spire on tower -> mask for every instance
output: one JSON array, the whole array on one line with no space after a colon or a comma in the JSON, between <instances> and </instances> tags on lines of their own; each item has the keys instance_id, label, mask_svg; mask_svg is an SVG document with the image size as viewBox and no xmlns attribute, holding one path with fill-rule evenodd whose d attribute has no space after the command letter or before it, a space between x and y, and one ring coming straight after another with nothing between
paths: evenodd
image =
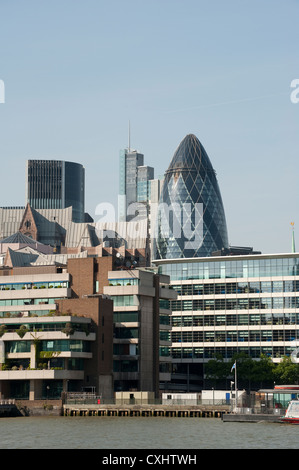
<instances>
[{"instance_id":1,"label":"spire on tower","mask_svg":"<svg viewBox=\"0 0 299 470\"><path fill-rule=\"evenodd\" d=\"M292 230L292 253L295 253L296 252L295 247L295 243L294 228L294 222L291 222Z\"/></svg>"},{"instance_id":2,"label":"spire on tower","mask_svg":"<svg viewBox=\"0 0 299 470\"><path fill-rule=\"evenodd\" d=\"M130 128L130 122L129 120L128 129L128 150L130 154L130 146L131 148L130 142L131 138L130 133L131 135Z\"/></svg>"}]
</instances>

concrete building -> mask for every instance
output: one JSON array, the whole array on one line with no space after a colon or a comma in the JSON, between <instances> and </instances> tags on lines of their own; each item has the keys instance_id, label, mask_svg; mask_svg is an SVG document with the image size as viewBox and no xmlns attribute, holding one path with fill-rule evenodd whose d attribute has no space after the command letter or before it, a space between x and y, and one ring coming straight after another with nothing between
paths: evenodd
<instances>
[{"instance_id":1,"label":"concrete building","mask_svg":"<svg viewBox=\"0 0 299 470\"><path fill-rule=\"evenodd\" d=\"M87 256L87 252L72 255L39 253L29 246L15 251L9 248L0 273L0 365L0 393L3 397L32 399L57 398L64 391L78 391L88 389L103 397L112 397L114 390L129 390L153 392L155 396L159 396L159 381L170 381L170 310L163 310L160 301L176 298L176 293L169 288L169 278L143 269L132 269L132 259L129 266L125 256L116 256L122 252L106 253L106 256Z\"/></svg>"},{"instance_id":2,"label":"concrete building","mask_svg":"<svg viewBox=\"0 0 299 470\"><path fill-rule=\"evenodd\" d=\"M0 299L1 349L0 394L5 397L35 399L60 397L62 391L80 391L85 387L92 388L100 395L111 397L113 393L112 356L113 310L112 301L99 296L76 298L73 280L74 274L64 265L52 263L27 266L22 265L11 268L3 266L0 272ZM90 294L95 293L91 289Z\"/></svg>"},{"instance_id":3,"label":"concrete building","mask_svg":"<svg viewBox=\"0 0 299 470\"><path fill-rule=\"evenodd\" d=\"M125 271L109 271L108 276L109 285L104 287L103 292L113 300L114 316L114 382L116 391L134 390L154 392L156 398L159 398L159 384L170 381L171 364L170 351L170 312L163 303L176 298L176 292L169 288L169 277L157 274L148 270L141 269Z\"/></svg>"},{"instance_id":4,"label":"concrete building","mask_svg":"<svg viewBox=\"0 0 299 470\"><path fill-rule=\"evenodd\" d=\"M97 338L104 334L112 336L112 302L98 297L94 299L75 299L68 310L59 310L59 302L72 298L71 275L66 269L53 266L40 267L2 269L0 279L0 302L1 346L0 395L6 397L36 399L60 397L62 391L80 391L82 387L92 385L105 395L112 396L112 356L100 357L102 347ZM110 364L110 390L105 375ZM101 320L105 316L105 326ZM93 381L89 370L92 370ZM105 376L102 382L100 376Z\"/></svg>"}]
</instances>

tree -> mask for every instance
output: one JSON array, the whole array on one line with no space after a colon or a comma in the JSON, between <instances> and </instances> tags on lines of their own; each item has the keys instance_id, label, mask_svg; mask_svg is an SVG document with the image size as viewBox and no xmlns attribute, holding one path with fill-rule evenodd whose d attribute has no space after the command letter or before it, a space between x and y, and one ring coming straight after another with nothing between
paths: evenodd
<instances>
[{"instance_id":1,"label":"tree","mask_svg":"<svg viewBox=\"0 0 299 470\"><path fill-rule=\"evenodd\" d=\"M260 387L261 388L262 388L264 384L273 384L273 383L275 379L274 373L275 369L275 365L272 361L271 358L265 355L261 355L260 360L256 361L253 361L253 372L254 382L258 383Z\"/></svg>"},{"instance_id":2,"label":"tree","mask_svg":"<svg viewBox=\"0 0 299 470\"><path fill-rule=\"evenodd\" d=\"M274 373L275 381L278 383L289 385L292 384L297 384L299 380L299 364L295 363L293 363L290 357L284 356L281 362L276 365Z\"/></svg>"},{"instance_id":3,"label":"tree","mask_svg":"<svg viewBox=\"0 0 299 470\"><path fill-rule=\"evenodd\" d=\"M205 372L206 378L212 380L217 381L221 381L226 380L229 373L230 367L228 363L224 362L223 357L221 356L217 356L213 359L209 360L207 364L205 366Z\"/></svg>"},{"instance_id":4,"label":"tree","mask_svg":"<svg viewBox=\"0 0 299 470\"><path fill-rule=\"evenodd\" d=\"M229 362L224 362L223 357L216 357L208 362L205 367L206 378L211 380L220 384L220 382L224 383L225 380L234 380L234 372L231 370L234 363L237 362L237 388L245 388L249 390L261 388L266 385L272 386L275 379L274 372L276 367L271 360L271 358L264 355L261 356L259 360L253 359L245 353L239 353L233 357L233 359Z\"/></svg>"}]
</instances>

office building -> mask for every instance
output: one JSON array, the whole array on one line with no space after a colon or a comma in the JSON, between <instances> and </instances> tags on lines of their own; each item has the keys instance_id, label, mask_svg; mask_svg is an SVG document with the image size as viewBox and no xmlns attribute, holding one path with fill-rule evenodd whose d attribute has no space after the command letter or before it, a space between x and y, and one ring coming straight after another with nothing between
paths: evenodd
<instances>
[{"instance_id":1,"label":"office building","mask_svg":"<svg viewBox=\"0 0 299 470\"><path fill-rule=\"evenodd\" d=\"M115 391L121 391L132 390L154 392L156 398L159 398L159 384L170 381L171 364L170 349L170 311L164 304L177 297L175 291L169 288L169 277L156 274L148 269L133 270L109 271L108 276L109 285L103 288L103 292L113 300L114 316L114 383Z\"/></svg>"},{"instance_id":2,"label":"office building","mask_svg":"<svg viewBox=\"0 0 299 470\"><path fill-rule=\"evenodd\" d=\"M214 251L228 248L228 239L225 215L220 191L214 169L204 148L196 136L190 134L185 137L176 150L165 175L160 199L154 240L153 259L165 259L188 258L210 256Z\"/></svg>"},{"instance_id":3,"label":"office building","mask_svg":"<svg viewBox=\"0 0 299 470\"><path fill-rule=\"evenodd\" d=\"M150 181L154 179L154 168L144 165L144 155L134 150L128 149L120 150L119 163L119 190L118 213L118 219L120 222L129 221L138 216L140 218L146 218L148 213L148 206L150 195Z\"/></svg>"},{"instance_id":4,"label":"office building","mask_svg":"<svg viewBox=\"0 0 299 470\"><path fill-rule=\"evenodd\" d=\"M0 397L36 400L48 398L59 398L62 392L92 390L99 396L112 398L114 390L132 390L152 392L158 398L160 381L169 381L171 368L170 349L170 311L160 303L176 298L175 290L169 289L169 277L155 274L152 270L136 269L140 260L132 261L132 254L121 247L117 250L103 249L101 256L89 255L87 251L73 254L47 254L29 245L15 250L8 247L0 272Z\"/></svg>"},{"instance_id":5,"label":"office building","mask_svg":"<svg viewBox=\"0 0 299 470\"><path fill-rule=\"evenodd\" d=\"M188 391L204 389L204 365L211 359L218 357L230 362L236 354L244 353L257 361L264 354L275 362L279 362L283 356L290 356L295 349L299 336L299 253L290 254L256 254L225 256L216 256L186 259L158 260L154 262L161 274L170 276L170 284L178 295L177 299L170 302L172 346L171 350L172 360L172 377L169 389Z\"/></svg>"},{"instance_id":6,"label":"office building","mask_svg":"<svg viewBox=\"0 0 299 470\"><path fill-rule=\"evenodd\" d=\"M0 278L0 397L35 400L61 397L62 392L73 391L80 391L85 387L92 387L105 396L112 397L112 349L111 345L112 329L112 302L99 296L92 298L77 299L72 297L72 274L65 269L56 265L35 266L29 267L2 268ZM60 302L69 300L68 309L59 308ZM111 349L110 354L102 355L102 350ZM107 339L106 344L98 340L105 335Z\"/></svg>"},{"instance_id":7,"label":"office building","mask_svg":"<svg viewBox=\"0 0 299 470\"><path fill-rule=\"evenodd\" d=\"M71 206L73 210L72 214L74 222L84 222L85 200L85 168L80 164L71 162L54 160L28 160L26 170L26 202L30 204L33 209L63 209Z\"/></svg>"}]
</instances>

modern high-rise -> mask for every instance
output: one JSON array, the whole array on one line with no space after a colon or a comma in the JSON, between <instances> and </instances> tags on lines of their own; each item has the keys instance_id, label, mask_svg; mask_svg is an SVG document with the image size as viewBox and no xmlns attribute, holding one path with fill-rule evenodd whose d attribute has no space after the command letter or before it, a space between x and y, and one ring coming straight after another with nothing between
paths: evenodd
<instances>
[{"instance_id":1,"label":"modern high-rise","mask_svg":"<svg viewBox=\"0 0 299 470\"><path fill-rule=\"evenodd\" d=\"M119 165L119 187L118 218L119 222L129 221L138 216L140 217L146 218L148 213L148 206L150 195L150 181L154 179L154 168L144 165L144 155L134 150L128 149L120 150Z\"/></svg>"},{"instance_id":2,"label":"modern high-rise","mask_svg":"<svg viewBox=\"0 0 299 470\"><path fill-rule=\"evenodd\" d=\"M171 335L172 377L168 389L187 391L198 391L204 388L205 374L205 364L212 359L221 358L228 363L237 355L243 353L255 360L259 360L263 354L278 363L284 356L290 356L295 353L299 339L299 253L288 254L262 254L223 256L216 256L187 259L157 260L154 264L158 267L159 273L170 276L172 288L178 293L177 299L170 302L168 308L172 311L171 320Z\"/></svg>"},{"instance_id":3,"label":"modern high-rise","mask_svg":"<svg viewBox=\"0 0 299 470\"><path fill-rule=\"evenodd\" d=\"M187 258L209 256L215 251L228 248L228 239L225 215L220 191L214 169L204 148L196 136L190 134L185 137L176 150L169 166L166 172L159 202L158 217L156 228L153 258L160 259Z\"/></svg>"},{"instance_id":4,"label":"modern high-rise","mask_svg":"<svg viewBox=\"0 0 299 470\"><path fill-rule=\"evenodd\" d=\"M28 160L26 170L26 201L33 209L63 209L71 206L73 210L73 222L84 222L85 204L85 168L80 164L72 162L53 160Z\"/></svg>"}]
</instances>

